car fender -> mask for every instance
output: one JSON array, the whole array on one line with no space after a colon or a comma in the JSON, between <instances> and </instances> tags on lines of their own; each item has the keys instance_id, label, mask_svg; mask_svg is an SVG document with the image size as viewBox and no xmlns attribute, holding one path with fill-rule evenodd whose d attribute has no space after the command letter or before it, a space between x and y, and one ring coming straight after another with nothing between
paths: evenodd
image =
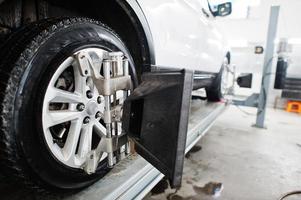
<instances>
[{"instance_id":1,"label":"car fender","mask_svg":"<svg viewBox=\"0 0 301 200\"><path fill-rule=\"evenodd\" d=\"M159 0L136 0L140 6L148 23L150 29L150 33L153 37L153 42L154 52L156 59L156 66L167 68L184 68L197 71L214 72L218 72L228 51L225 47L222 35L217 30L206 17L202 16L201 9L202 7L196 4L190 4L189 1L177 1L167 0L163 2ZM218 35L222 37L217 37Z\"/></svg>"}]
</instances>

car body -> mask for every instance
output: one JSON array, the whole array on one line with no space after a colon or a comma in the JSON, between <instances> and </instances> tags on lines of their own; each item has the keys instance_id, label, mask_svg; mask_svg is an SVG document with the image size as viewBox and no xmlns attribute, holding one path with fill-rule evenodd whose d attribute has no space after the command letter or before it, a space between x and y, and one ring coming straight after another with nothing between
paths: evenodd
<instances>
[{"instance_id":1,"label":"car body","mask_svg":"<svg viewBox=\"0 0 301 200\"><path fill-rule=\"evenodd\" d=\"M212 72L218 73L224 58L229 53L229 49L221 32L215 27L214 22L215 20L208 8L208 4L206 0L185 0L181 1L167 0L163 1L157 0L137 0L145 16L149 26L153 40L154 51L156 61L155 65L163 67L186 68L197 71Z\"/></svg>"}]
</instances>

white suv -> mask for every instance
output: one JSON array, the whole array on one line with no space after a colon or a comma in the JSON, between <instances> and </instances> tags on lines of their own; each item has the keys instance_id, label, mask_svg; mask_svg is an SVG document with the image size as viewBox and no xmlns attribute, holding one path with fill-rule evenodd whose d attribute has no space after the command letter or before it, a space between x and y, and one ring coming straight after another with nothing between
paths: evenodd
<instances>
[{"instance_id":1,"label":"white suv","mask_svg":"<svg viewBox=\"0 0 301 200\"><path fill-rule=\"evenodd\" d=\"M219 101L226 91L223 79L224 72L230 61L230 53L226 46L222 34L211 24L215 17L231 14L231 3L225 3L211 7L206 0L89 0L83 1L61 0L14 1L0 0L0 39L1 43L0 54L0 167L10 175L17 178L30 187L38 186L51 191L72 191L86 187L105 175L113 165L113 158L118 153L112 146L106 145L106 141L112 142L113 136L120 137L123 133L121 126L122 105L130 91L141 83L141 77L147 72L181 69L192 70L194 74L193 89L206 88L208 101ZM127 143L120 148L127 149Z\"/></svg>"}]
</instances>

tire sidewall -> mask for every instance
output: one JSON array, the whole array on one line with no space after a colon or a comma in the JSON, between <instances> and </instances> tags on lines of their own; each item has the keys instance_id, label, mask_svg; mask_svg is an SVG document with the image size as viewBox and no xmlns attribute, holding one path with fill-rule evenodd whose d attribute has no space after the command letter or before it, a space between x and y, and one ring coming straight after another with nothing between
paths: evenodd
<instances>
[{"instance_id":1,"label":"tire sidewall","mask_svg":"<svg viewBox=\"0 0 301 200\"><path fill-rule=\"evenodd\" d=\"M52 76L64 58L81 49L89 47L100 47L112 51L122 51L132 60L127 49L120 39L109 30L96 24L86 23L76 23L58 30L53 30L45 37L41 39L42 43L36 48L31 48L37 44L29 44L25 51L29 49L33 52L33 55L28 57L29 61L23 74L20 81L14 104L13 127L19 147L23 155L19 155L22 163L28 166L30 176L34 176L38 180L46 187L52 189L79 189L89 185L109 171L105 162L101 163L96 173L92 175L88 175L81 170L68 167L59 162L50 152L43 135L42 122L42 104L44 95L49 82Z\"/></svg>"},{"instance_id":2,"label":"tire sidewall","mask_svg":"<svg viewBox=\"0 0 301 200\"><path fill-rule=\"evenodd\" d=\"M228 72L229 59L227 58L225 58L225 60L221 68L221 70L219 74L220 78L219 76L219 88L220 98L223 99L228 93L228 83L229 79L228 75L229 71ZM224 87L223 84L224 84L223 81L223 77L226 73L226 88L224 92L222 88Z\"/></svg>"},{"instance_id":3,"label":"tire sidewall","mask_svg":"<svg viewBox=\"0 0 301 200\"><path fill-rule=\"evenodd\" d=\"M216 102L220 101L224 98L225 94L223 94L222 89L222 83L223 85L222 79L223 73L227 73L227 66L229 62L228 58L226 57L222 64L222 65L219 72L216 75L213 81L211 86L207 88L206 87L206 92L208 101Z\"/></svg>"}]
</instances>

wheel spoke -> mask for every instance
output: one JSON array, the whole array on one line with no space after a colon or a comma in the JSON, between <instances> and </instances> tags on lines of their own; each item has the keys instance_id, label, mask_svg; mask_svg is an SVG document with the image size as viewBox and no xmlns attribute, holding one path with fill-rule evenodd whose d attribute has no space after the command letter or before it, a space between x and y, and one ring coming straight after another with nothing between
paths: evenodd
<instances>
[{"instance_id":1,"label":"wheel spoke","mask_svg":"<svg viewBox=\"0 0 301 200\"><path fill-rule=\"evenodd\" d=\"M106 126L98 121L102 116L98 112L104 113L103 99L99 93L95 80L102 78L101 70L104 57L107 58L108 51L96 48L88 48L76 52L68 57L58 68L53 75L47 87L43 102L42 122L45 139L49 148L54 156L65 165L74 168L82 169L86 162L91 161L92 157L88 157L91 153L96 154L92 150L97 152L95 159L99 157L104 159L107 154L100 151L102 147L104 140L98 144L94 144L94 136L103 138L107 135ZM94 145L98 147L94 149Z\"/></svg>"},{"instance_id":2,"label":"wheel spoke","mask_svg":"<svg viewBox=\"0 0 301 200\"><path fill-rule=\"evenodd\" d=\"M75 155L76 148L78 143L81 130L82 126L82 120L78 119L77 120L73 120L71 123L67 138L63 150L62 148L63 154L64 156L67 161L70 161Z\"/></svg>"},{"instance_id":3,"label":"wheel spoke","mask_svg":"<svg viewBox=\"0 0 301 200\"><path fill-rule=\"evenodd\" d=\"M82 128L81 133L79 146L78 151L78 155L81 157L85 157L91 150L92 142L92 138L93 126L89 124L89 125L85 126L87 127Z\"/></svg>"},{"instance_id":4,"label":"wheel spoke","mask_svg":"<svg viewBox=\"0 0 301 200\"><path fill-rule=\"evenodd\" d=\"M106 135L106 129L101 123L97 121L96 123L95 121L94 128L95 132L101 137L105 137Z\"/></svg>"},{"instance_id":5,"label":"wheel spoke","mask_svg":"<svg viewBox=\"0 0 301 200\"><path fill-rule=\"evenodd\" d=\"M82 98L81 95L63 90L53 87L52 87L47 90L47 95L45 95L45 100L46 100L50 103L77 103L82 102Z\"/></svg>"},{"instance_id":6,"label":"wheel spoke","mask_svg":"<svg viewBox=\"0 0 301 200\"><path fill-rule=\"evenodd\" d=\"M77 119L78 119L81 117L81 113L79 112L72 111L66 110L59 110L57 111L48 111L48 112L44 117L44 124L45 128L49 128L56 125L66 122L71 121Z\"/></svg>"}]
</instances>

